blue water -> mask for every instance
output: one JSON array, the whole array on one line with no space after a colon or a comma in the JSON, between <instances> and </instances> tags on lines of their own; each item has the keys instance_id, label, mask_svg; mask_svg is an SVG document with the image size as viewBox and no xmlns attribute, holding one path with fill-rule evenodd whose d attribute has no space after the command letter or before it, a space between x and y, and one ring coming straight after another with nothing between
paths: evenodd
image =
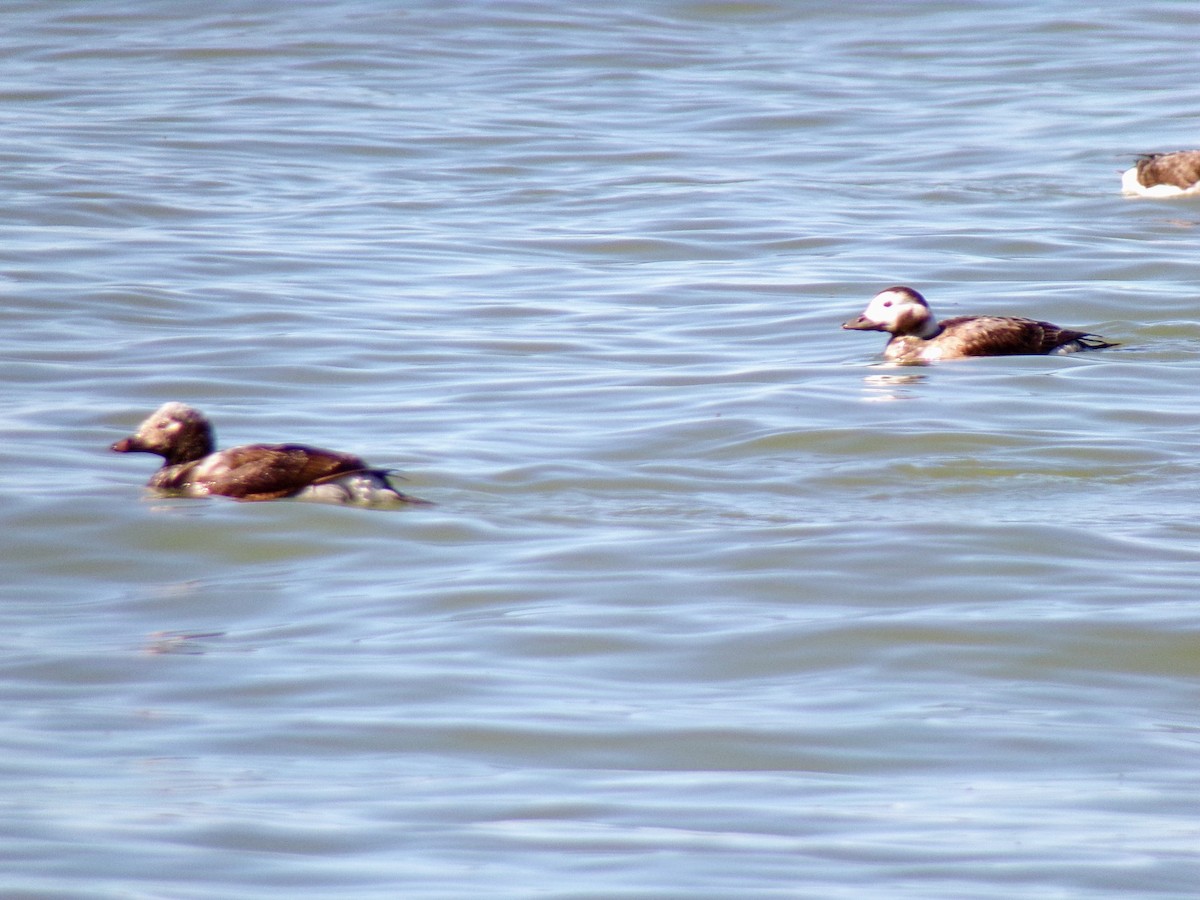
<instances>
[{"instance_id":1,"label":"blue water","mask_svg":"<svg viewBox=\"0 0 1200 900\"><path fill-rule=\"evenodd\" d=\"M1200 202L1123 199L1118 175L1138 153L1200 146L1199 9L1190 4L710 3L244 3L202 7L172 3L8 3L0 39L0 323L0 584L1 895L26 898L431 897L1192 898L1200 881L1200 666L1196 260ZM143 489L155 461L106 449L166 399L204 409L223 443L301 441L348 451L404 473L403 489L437 505L396 511L154 498ZM1026 314L1106 335L1121 348L1069 357L994 358L899 370L878 364L884 336L840 331L878 289L912 284L942 313Z\"/></svg>"}]
</instances>

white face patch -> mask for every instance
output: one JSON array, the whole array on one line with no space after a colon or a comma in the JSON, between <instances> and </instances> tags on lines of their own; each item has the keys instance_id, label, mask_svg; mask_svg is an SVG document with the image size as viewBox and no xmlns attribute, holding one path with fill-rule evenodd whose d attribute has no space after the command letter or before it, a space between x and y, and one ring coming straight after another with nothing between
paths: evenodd
<instances>
[{"instance_id":1,"label":"white face patch","mask_svg":"<svg viewBox=\"0 0 1200 900\"><path fill-rule=\"evenodd\" d=\"M147 439L165 438L168 440L180 431L182 423L172 417L164 416L160 410L142 425L137 434L138 438Z\"/></svg>"},{"instance_id":2,"label":"white face patch","mask_svg":"<svg viewBox=\"0 0 1200 900\"><path fill-rule=\"evenodd\" d=\"M138 437L145 439L152 439L156 436L169 442L187 427L194 424L204 427L208 427L207 421L203 415L182 403L168 402L162 406L139 426Z\"/></svg>"},{"instance_id":3,"label":"white face patch","mask_svg":"<svg viewBox=\"0 0 1200 900\"><path fill-rule=\"evenodd\" d=\"M899 316L904 310L921 305L911 297L898 291L888 290L879 293L871 300L863 314L868 319L879 324L891 326L897 322Z\"/></svg>"}]
</instances>

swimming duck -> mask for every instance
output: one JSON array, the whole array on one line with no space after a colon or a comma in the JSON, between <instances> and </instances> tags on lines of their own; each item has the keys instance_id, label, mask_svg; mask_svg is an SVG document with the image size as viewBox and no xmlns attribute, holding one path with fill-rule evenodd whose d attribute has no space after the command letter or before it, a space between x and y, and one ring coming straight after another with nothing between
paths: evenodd
<instances>
[{"instance_id":1,"label":"swimming duck","mask_svg":"<svg viewBox=\"0 0 1200 900\"><path fill-rule=\"evenodd\" d=\"M1134 166L1124 172L1122 176L1122 192L1129 196L1160 197L1180 196L1200 193L1200 149L1167 153L1149 154L1139 157Z\"/></svg>"},{"instance_id":2,"label":"swimming duck","mask_svg":"<svg viewBox=\"0 0 1200 900\"><path fill-rule=\"evenodd\" d=\"M296 444L245 445L214 453L213 427L203 413L182 403L168 402L141 423L136 433L111 445L113 452L148 452L164 457L164 465L150 478L148 486L159 491L187 496L221 495L245 501L255 501L287 498L370 505L383 505L404 502L426 503L393 489L384 470L370 467L358 456Z\"/></svg>"},{"instance_id":3,"label":"swimming duck","mask_svg":"<svg viewBox=\"0 0 1200 900\"><path fill-rule=\"evenodd\" d=\"M1061 353L1116 346L1099 336L1081 331L1064 329L1050 323L1022 317L994 316L963 316L937 321L923 296L911 287L895 286L878 293L860 316L841 325L846 330L882 331L892 335L884 350L884 359L904 363L988 356Z\"/></svg>"}]
</instances>

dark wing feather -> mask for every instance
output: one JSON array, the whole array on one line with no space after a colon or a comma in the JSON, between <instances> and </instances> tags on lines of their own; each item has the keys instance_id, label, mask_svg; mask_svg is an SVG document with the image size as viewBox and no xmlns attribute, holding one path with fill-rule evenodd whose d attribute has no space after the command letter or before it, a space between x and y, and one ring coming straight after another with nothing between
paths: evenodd
<instances>
[{"instance_id":1,"label":"dark wing feather","mask_svg":"<svg viewBox=\"0 0 1200 900\"><path fill-rule=\"evenodd\" d=\"M1020 317L968 316L942 320L942 332L938 339L947 356L986 356L1047 354L1064 345L1090 336L1084 332L1062 328L1051 323Z\"/></svg>"},{"instance_id":2,"label":"dark wing feather","mask_svg":"<svg viewBox=\"0 0 1200 900\"><path fill-rule=\"evenodd\" d=\"M1200 182L1200 151L1194 150L1160 154L1153 154L1140 158L1137 163L1138 180L1145 188L1161 184L1173 185L1186 190Z\"/></svg>"},{"instance_id":3,"label":"dark wing feather","mask_svg":"<svg viewBox=\"0 0 1200 900\"><path fill-rule=\"evenodd\" d=\"M365 462L354 455L298 445L250 445L223 451L221 455L229 469L208 481L209 492L244 500L267 500L287 497L312 484L367 469Z\"/></svg>"}]
</instances>

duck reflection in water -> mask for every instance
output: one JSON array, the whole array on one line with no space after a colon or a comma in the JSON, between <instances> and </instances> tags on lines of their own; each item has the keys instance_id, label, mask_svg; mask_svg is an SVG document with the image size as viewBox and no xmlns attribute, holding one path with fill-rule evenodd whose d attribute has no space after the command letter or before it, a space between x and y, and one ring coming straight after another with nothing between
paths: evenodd
<instances>
[{"instance_id":1,"label":"duck reflection in water","mask_svg":"<svg viewBox=\"0 0 1200 900\"><path fill-rule=\"evenodd\" d=\"M927 380L927 375L918 373L907 373L903 374L872 374L864 377L864 388L869 402L880 402L915 399L917 395L908 388Z\"/></svg>"}]
</instances>

